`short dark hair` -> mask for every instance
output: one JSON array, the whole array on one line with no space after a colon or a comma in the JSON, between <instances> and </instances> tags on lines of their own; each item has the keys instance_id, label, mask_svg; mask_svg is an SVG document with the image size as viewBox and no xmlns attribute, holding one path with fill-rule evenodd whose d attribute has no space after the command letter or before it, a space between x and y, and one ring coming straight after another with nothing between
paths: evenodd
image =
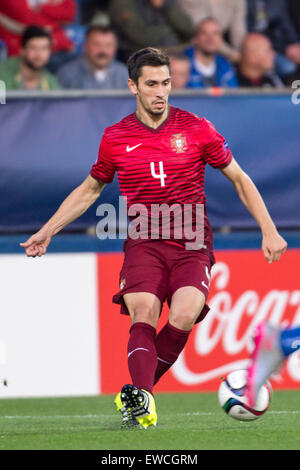
<instances>
[{"instance_id":1,"label":"short dark hair","mask_svg":"<svg viewBox=\"0 0 300 470\"><path fill-rule=\"evenodd\" d=\"M161 66L165 65L168 66L171 75L170 58L163 52L161 50L150 47L148 47L137 51L129 57L128 62L127 62L129 78L133 80L137 85L138 79L141 75L143 66Z\"/></svg>"},{"instance_id":2,"label":"short dark hair","mask_svg":"<svg viewBox=\"0 0 300 470\"><path fill-rule=\"evenodd\" d=\"M24 30L21 41L22 47L25 47L28 42L32 39L37 38L47 38L51 44L52 38L50 33L43 28L39 26L35 25L30 25Z\"/></svg>"},{"instance_id":3,"label":"short dark hair","mask_svg":"<svg viewBox=\"0 0 300 470\"><path fill-rule=\"evenodd\" d=\"M104 26L100 25L90 25L87 29L85 35L86 40L92 33L97 32L102 34L106 34L111 33L117 36L115 29L112 26L108 25Z\"/></svg>"}]
</instances>

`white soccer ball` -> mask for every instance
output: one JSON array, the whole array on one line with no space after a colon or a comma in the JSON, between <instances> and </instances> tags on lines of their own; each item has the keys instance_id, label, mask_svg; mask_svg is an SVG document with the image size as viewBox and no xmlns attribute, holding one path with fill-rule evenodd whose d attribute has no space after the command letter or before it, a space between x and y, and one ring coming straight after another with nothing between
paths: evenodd
<instances>
[{"instance_id":1,"label":"white soccer ball","mask_svg":"<svg viewBox=\"0 0 300 470\"><path fill-rule=\"evenodd\" d=\"M246 386L247 370L237 370L228 374L221 384L218 391L218 399L221 406L228 415L240 421L248 421L257 419L265 413L269 407L271 396L271 386L269 382L264 384L259 391L255 405L253 408L249 407L246 400Z\"/></svg>"}]
</instances>

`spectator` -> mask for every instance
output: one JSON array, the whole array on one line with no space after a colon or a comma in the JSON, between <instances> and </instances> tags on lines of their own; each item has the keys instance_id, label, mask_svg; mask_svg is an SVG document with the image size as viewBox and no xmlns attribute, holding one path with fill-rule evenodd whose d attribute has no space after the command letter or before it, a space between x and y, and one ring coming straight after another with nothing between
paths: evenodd
<instances>
[{"instance_id":1,"label":"spectator","mask_svg":"<svg viewBox=\"0 0 300 470\"><path fill-rule=\"evenodd\" d=\"M0 80L4 81L7 89L10 90L22 89L27 90L42 90L44 91L59 88L56 78L49 72L45 68L49 60L51 53L51 37L49 33L38 26L30 26L25 30L21 40L21 48L19 57L12 57L8 59L0 64Z\"/></svg>"},{"instance_id":2,"label":"spectator","mask_svg":"<svg viewBox=\"0 0 300 470\"><path fill-rule=\"evenodd\" d=\"M172 89L175 90L185 89L189 80L190 70L190 62L186 55L177 53L179 54L170 54L171 76L171 81Z\"/></svg>"},{"instance_id":3,"label":"spectator","mask_svg":"<svg viewBox=\"0 0 300 470\"><path fill-rule=\"evenodd\" d=\"M276 69L279 75L284 76L295 73L297 67L300 63L300 48L299 37L290 19L286 0L248 0L248 26L249 32L255 32L265 34L271 41L276 53L275 61L276 65Z\"/></svg>"},{"instance_id":4,"label":"spectator","mask_svg":"<svg viewBox=\"0 0 300 470\"><path fill-rule=\"evenodd\" d=\"M9 55L18 55L21 47L21 37L26 27L29 25L35 24L45 28L52 34L52 52L65 51L71 51L73 46L72 42L68 38L63 28L64 24L72 22L75 16L76 8L76 0L1 0L0 5L0 36L5 42L7 46Z\"/></svg>"},{"instance_id":5,"label":"spectator","mask_svg":"<svg viewBox=\"0 0 300 470\"><path fill-rule=\"evenodd\" d=\"M229 41L223 41L220 52L223 55L231 62L237 62L240 58L240 48L243 38L247 32L246 19L247 9L246 4L246 0L181 0L181 5L183 9L189 16L194 25L198 24L204 19L208 17L215 18L220 24L223 35L224 36L228 37Z\"/></svg>"},{"instance_id":6,"label":"spectator","mask_svg":"<svg viewBox=\"0 0 300 470\"><path fill-rule=\"evenodd\" d=\"M212 18L207 18L201 22L198 26L196 34L193 40L195 46L186 49L185 53L189 58L191 62L191 66L190 77L188 87L194 88L205 87L237 87L238 85L234 69L227 59L218 53L222 44L222 34L219 22Z\"/></svg>"},{"instance_id":7,"label":"spectator","mask_svg":"<svg viewBox=\"0 0 300 470\"><path fill-rule=\"evenodd\" d=\"M290 17L295 28L299 37L300 37L300 4L299 0L288 0L288 5L289 9Z\"/></svg>"},{"instance_id":8,"label":"spectator","mask_svg":"<svg viewBox=\"0 0 300 470\"><path fill-rule=\"evenodd\" d=\"M281 80L274 70L275 58L275 54L270 40L266 36L256 33L250 33L245 38L242 44L242 58L238 68L238 72L237 74L240 87L277 87L281 88L284 86Z\"/></svg>"},{"instance_id":9,"label":"spectator","mask_svg":"<svg viewBox=\"0 0 300 470\"><path fill-rule=\"evenodd\" d=\"M57 76L60 83L63 88L87 89L114 89L127 88L128 73L127 68L124 64L116 60L117 44L117 38L115 33L111 27L104 27L95 25L88 28L84 45L84 54L62 66L59 70Z\"/></svg>"},{"instance_id":10,"label":"spectator","mask_svg":"<svg viewBox=\"0 0 300 470\"><path fill-rule=\"evenodd\" d=\"M112 22L118 30L120 37L120 54L123 60L127 60L130 55L137 50L149 46L166 48L179 45L191 38L193 34L193 26L189 18L180 8L178 0L111 0L109 10Z\"/></svg>"},{"instance_id":11,"label":"spectator","mask_svg":"<svg viewBox=\"0 0 300 470\"><path fill-rule=\"evenodd\" d=\"M110 19L108 14L108 10L109 0L79 0L82 4L82 9L81 7L82 12L81 16L82 20L82 23L86 25L95 24L103 26L108 26L110 23Z\"/></svg>"}]
</instances>

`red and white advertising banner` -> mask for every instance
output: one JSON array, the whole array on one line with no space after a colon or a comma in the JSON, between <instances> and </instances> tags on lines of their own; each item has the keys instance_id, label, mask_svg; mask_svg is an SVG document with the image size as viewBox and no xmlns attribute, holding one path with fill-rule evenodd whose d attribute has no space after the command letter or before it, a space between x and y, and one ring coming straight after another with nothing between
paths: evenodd
<instances>
[{"instance_id":1,"label":"red and white advertising banner","mask_svg":"<svg viewBox=\"0 0 300 470\"><path fill-rule=\"evenodd\" d=\"M34 259L21 255L0 255L0 283L1 287L0 306L0 380L7 378L9 387L0 386L0 397L79 395L94 395L100 393L117 393L123 385L131 381L127 366L127 347L130 323L128 316L120 315L120 307L112 303L112 296L119 290L119 274L123 260L123 253L73 253L63 254L48 254L41 258ZM289 249L278 263L267 264L260 250L216 251L216 263L212 271L210 294L208 300L211 309L204 321L194 327L185 349L171 370L164 376L156 387L155 391L215 391L218 387L222 376L233 370L246 367L249 356L249 339L256 323L266 318L274 324L283 326L300 324L300 249ZM300 388L300 353L294 353L272 382L274 388ZM165 305L160 319L158 329L167 321L168 309Z\"/></svg>"},{"instance_id":2,"label":"red and white advertising banner","mask_svg":"<svg viewBox=\"0 0 300 470\"><path fill-rule=\"evenodd\" d=\"M285 326L300 325L300 249L289 249L279 261L268 265L260 250L237 250L216 251L216 263L213 268L208 302L211 309L204 321L194 327L185 349L171 370L164 376L156 387L155 391L212 391L217 390L222 376L233 370L247 367L251 337L255 325L265 318L275 325ZM118 254L98 254L98 263L100 359L101 393L116 393L124 383L130 382L127 366L127 345L129 329L129 318L119 313L119 306L112 304L112 296L118 289L119 273L124 255ZM300 388L300 353L294 353L287 361L281 371L272 381L273 387L279 389ZM159 324L159 330L167 319L168 310L165 306Z\"/></svg>"}]
</instances>

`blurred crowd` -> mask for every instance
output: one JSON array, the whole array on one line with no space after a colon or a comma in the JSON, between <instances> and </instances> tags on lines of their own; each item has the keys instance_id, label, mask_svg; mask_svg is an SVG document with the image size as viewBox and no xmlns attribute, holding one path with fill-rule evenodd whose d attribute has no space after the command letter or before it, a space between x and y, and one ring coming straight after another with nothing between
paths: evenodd
<instances>
[{"instance_id":1,"label":"blurred crowd","mask_svg":"<svg viewBox=\"0 0 300 470\"><path fill-rule=\"evenodd\" d=\"M173 89L216 87L269 87L280 88L291 85L293 81L300 78L300 0L0 0L0 80L4 81L7 89L48 90L61 88L70 89L127 89L127 59L136 50L149 46L161 48L170 55Z\"/></svg>"}]
</instances>

